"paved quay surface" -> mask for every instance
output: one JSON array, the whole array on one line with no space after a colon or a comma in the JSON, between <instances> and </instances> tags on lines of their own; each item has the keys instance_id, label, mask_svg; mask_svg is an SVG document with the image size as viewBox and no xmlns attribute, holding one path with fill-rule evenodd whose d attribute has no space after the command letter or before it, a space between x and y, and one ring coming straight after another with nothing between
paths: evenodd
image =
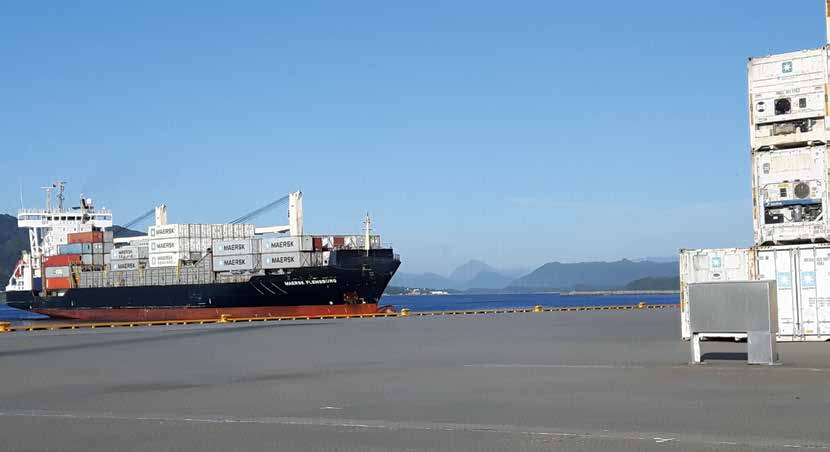
<instances>
[{"instance_id":1,"label":"paved quay surface","mask_svg":"<svg viewBox=\"0 0 830 452\"><path fill-rule=\"evenodd\" d=\"M677 309L364 319L20 333L0 334L0 451L238 451L265 450L332 451L422 451L455 450L510 451L633 451L830 449L830 343L780 344L784 365L775 367L745 365L745 344L704 343L708 365L688 366L689 344L680 340Z\"/></svg>"}]
</instances>

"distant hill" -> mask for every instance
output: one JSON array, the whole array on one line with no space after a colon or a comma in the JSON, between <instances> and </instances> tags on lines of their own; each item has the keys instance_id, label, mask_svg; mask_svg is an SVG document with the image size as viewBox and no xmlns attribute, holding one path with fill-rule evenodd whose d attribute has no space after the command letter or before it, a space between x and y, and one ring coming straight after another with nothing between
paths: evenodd
<instances>
[{"instance_id":1,"label":"distant hill","mask_svg":"<svg viewBox=\"0 0 830 452\"><path fill-rule=\"evenodd\" d=\"M467 281L464 285L465 289L501 289L509 285L512 280L512 278L493 271L481 271L474 276L471 280Z\"/></svg>"},{"instance_id":2,"label":"distant hill","mask_svg":"<svg viewBox=\"0 0 830 452\"><path fill-rule=\"evenodd\" d=\"M396 273L390 285L415 288L452 289L462 290L471 288L482 289L502 289L517 276L524 273L520 270L498 270L482 261L473 259L455 268L448 277L430 272L419 274L402 272Z\"/></svg>"},{"instance_id":3,"label":"distant hill","mask_svg":"<svg viewBox=\"0 0 830 452\"><path fill-rule=\"evenodd\" d=\"M449 276L450 280L459 285L464 285L468 282L474 279L482 273L495 274L499 272L496 269L485 263L479 260L473 259L457 267Z\"/></svg>"},{"instance_id":4,"label":"distant hill","mask_svg":"<svg viewBox=\"0 0 830 452\"><path fill-rule=\"evenodd\" d=\"M10 276L20 256L21 251L29 248L29 240L27 230L17 228L17 218L6 214L0 214L0 291L3 291L8 282Z\"/></svg>"},{"instance_id":5,"label":"distant hill","mask_svg":"<svg viewBox=\"0 0 830 452\"><path fill-rule=\"evenodd\" d=\"M679 277L646 277L628 283L624 288L626 290L679 290L680 283L679 281Z\"/></svg>"},{"instance_id":6,"label":"distant hill","mask_svg":"<svg viewBox=\"0 0 830 452\"><path fill-rule=\"evenodd\" d=\"M18 228L17 223L17 218L13 216L5 214L0 214L0 292L4 289L15 266L23 250L29 250L29 240L27 230ZM113 232L116 237L129 237L147 235L145 233L120 227L116 225L112 227Z\"/></svg>"},{"instance_id":7,"label":"distant hill","mask_svg":"<svg viewBox=\"0 0 830 452\"><path fill-rule=\"evenodd\" d=\"M528 289L532 290L547 289L570 290L596 290L615 289L623 287L633 281L650 277L678 277L678 266L676 262L636 262L624 259L616 262L601 262L567 263L553 262L545 264L527 275L517 279L510 284L510 289Z\"/></svg>"},{"instance_id":8,"label":"distant hill","mask_svg":"<svg viewBox=\"0 0 830 452\"><path fill-rule=\"evenodd\" d=\"M394 276L390 284L394 286L416 288L424 288L441 289L458 288L455 284L446 277L433 273L423 273L419 274L398 272Z\"/></svg>"}]
</instances>

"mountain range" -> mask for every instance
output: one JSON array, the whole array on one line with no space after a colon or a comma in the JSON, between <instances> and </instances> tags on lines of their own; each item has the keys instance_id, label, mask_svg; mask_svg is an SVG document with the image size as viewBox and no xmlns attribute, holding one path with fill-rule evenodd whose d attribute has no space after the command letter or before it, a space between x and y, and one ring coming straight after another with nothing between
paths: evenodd
<instances>
[{"instance_id":1,"label":"mountain range","mask_svg":"<svg viewBox=\"0 0 830 452\"><path fill-rule=\"evenodd\" d=\"M421 274L401 272L396 273L390 284L394 286L407 287L466 290L471 289L500 289L505 287L518 276L527 273L527 269L516 269L498 270L480 260L473 259L457 267L447 276L429 272Z\"/></svg>"},{"instance_id":2,"label":"mountain range","mask_svg":"<svg viewBox=\"0 0 830 452\"><path fill-rule=\"evenodd\" d=\"M507 291L532 291L549 290L556 291L579 290L603 290L628 288L634 290L673 288L679 287L673 281L679 276L677 261L623 260L611 262L595 262L569 263L551 262L543 265L533 271L520 273L500 271L478 260L472 260L458 267L446 277L433 273L414 274L410 273L397 273L391 282L392 286L440 289L450 289L474 291L478 289L503 289Z\"/></svg>"}]
</instances>

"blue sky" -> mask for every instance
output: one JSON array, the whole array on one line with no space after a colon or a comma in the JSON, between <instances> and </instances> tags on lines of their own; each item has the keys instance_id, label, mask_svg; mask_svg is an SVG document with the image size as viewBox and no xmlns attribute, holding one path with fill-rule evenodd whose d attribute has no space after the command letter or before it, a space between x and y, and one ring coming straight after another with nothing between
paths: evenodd
<instances>
[{"instance_id":1,"label":"blue sky","mask_svg":"<svg viewBox=\"0 0 830 452\"><path fill-rule=\"evenodd\" d=\"M405 271L445 271L473 257L499 267L533 267L544 262L673 255L680 247L741 246L752 242L746 86L746 57L821 46L824 39L823 4L817 0L799 2L799 8L780 8L780 1L734 2L703 0L690 4L664 1L496 2L459 0L452 2L185 2L15 2L0 6L0 146L4 170L0 182L0 212L14 213L20 206L20 186L27 206L41 206L40 185L57 178L67 179L72 199L81 191L115 211L116 221L127 222L156 203L167 202L172 222L219 222L229 220L299 187L305 194L306 231L314 233L359 232L364 211L372 212L377 231L402 254ZM258 220L259 225L282 223L281 214Z\"/></svg>"}]
</instances>

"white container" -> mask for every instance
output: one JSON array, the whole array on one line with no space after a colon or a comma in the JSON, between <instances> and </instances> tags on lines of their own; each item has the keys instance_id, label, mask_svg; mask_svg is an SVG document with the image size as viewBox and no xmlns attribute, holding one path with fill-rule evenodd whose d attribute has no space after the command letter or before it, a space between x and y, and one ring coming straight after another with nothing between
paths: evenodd
<instances>
[{"instance_id":1,"label":"white container","mask_svg":"<svg viewBox=\"0 0 830 452\"><path fill-rule=\"evenodd\" d=\"M751 145L753 150L792 146L815 141L826 142L826 88L828 81L828 67L827 49L822 48L748 59L748 70L750 109Z\"/></svg>"},{"instance_id":2,"label":"white container","mask_svg":"<svg viewBox=\"0 0 830 452\"><path fill-rule=\"evenodd\" d=\"M294 252L303 251L309 251L313 249L312 236L289 236L287 237L279 237L262 239L261 249L262 253Z\"/></svg>"},{"instance_id":3,"label":"white container","mask_svg":"<svg viewBox=\"0 0 830 452\"><path fill-rule=\"evenodd\" d=\"M71 270L69 266L64 266L60 267L45 267L45 278L62 278L69 277L71 273Z\"/></svg>"},{"instance_id":4,"label":"white container","mask_svg":"<svg viewBox=\"0 0 830 452\"><path fill-rule=\"evenodd\" d=\"M177 266L181 259L185 259L189 256L184 256L179 253L161 253L157 254L149 254L149 268L173 267Z\"/></svg>"},{"instance_id":5,"label":"white container","mask_svg":"<svg viewBox=\"0 0 830 452\"><path fill-rule=\"evenodd\" d=\"M139 270L139 259L132 259L130 260L123 260L113 261L110 266L110 270L113 272L131 271L135 270Z\"/></svg>"},{"instance_id":6,"label":"white container","mask_svg":"<svg viewBox=\"0 0 830 452\"><path fill-rule=\"evenodd\" d=\"M688 340L690 336L690 320L688 306L688 284L709 282L730 281L744 281L756 279L756 256L754 248L725 248L721 249L681 249L679 258L680 272L680 292L681 334L683 339Z\"/></svg>"},{"instance_id":7,"label":"white container","mask_svg":"<svg viewBox=\"0 0 830 452\"><path fill-rule=\"evenodd\" d=\"M150 239L157 239L176 238L180 237L180 232L181 226L185 226L187 225L171 224L155 226L150 226L148 230L148 235Z\"/></svg>"},{"instance_id":8,"label":"white container","mask_svg":"<svg viewBox=\"0 0 830 452\"><path fill-rule=\"evenodd\" d=\"M230 240L214 241L212 245L213 256L243 255L252 254L258 254L260 251L260 239L238 239L236 240Z\"/></svg>"},{"instance_id":9,"label":"white container","mask_svg":"<svg viewBox=\"0 0 830 452\"><path fill-rule=\"evenodd\" d=\"M231 271L242 271L253 270L259 267L259 255L234 255L232 256L218 256L214 257L212 262L214 271L218 272Z\"/></svg>"},{"instance_id":10,"label":"white container","mask_svg":"<svg viewBox=\"0 0 830 452\"><path fill-rule=\"evenodd\" d=\"M149 250L148 247L131 246L116 248L112 250L110 254L112 261L124 260L139 259L147 258Z\"/></svg>"},{"instance_id":11,"label":"white container","mask_svg":"<svg viewBox=\"0 0 830 452\"><path fill-rule=\"evenodd\" d=\"M830 339L830 245L807 244L807 245L763 247L758 248L758 279L777 280L779 322L779 340L813 340L822 341Z\"/></svg>"},{"instance_id":12,"label":"white container","mask_svg":"<svg viewBox=\"0 0 830 452\"><path fill-rule=\"evenodd\" d=\"M311 265L311 253L295 252L279 252L281 253L263 254L261 259L263 269L285 269L306 267Z\"/></svg>"},{"instance_id":13,"label":"white container","mask_svg":"<svg viewBox=\"0 0 830 452\"><path fill-rule=\"evenodd\" d=\"M151 240L149 244L149 254L164 253L189 253L189 240L185 238L174 238L170 239L163 239Z\"/></svg>"},{"instance_id":14,"label":"white container","mask_svg":"<svg viewBox=\"0 0 830 452\"><path fill-rule=\"evenodd\" d=\"M828 148L824 145L753 153L753 186L755 242L760 245L815 241L830 239L830 216L823 210L830 200L828 193Z\"/></svg>"}]
</instances>

